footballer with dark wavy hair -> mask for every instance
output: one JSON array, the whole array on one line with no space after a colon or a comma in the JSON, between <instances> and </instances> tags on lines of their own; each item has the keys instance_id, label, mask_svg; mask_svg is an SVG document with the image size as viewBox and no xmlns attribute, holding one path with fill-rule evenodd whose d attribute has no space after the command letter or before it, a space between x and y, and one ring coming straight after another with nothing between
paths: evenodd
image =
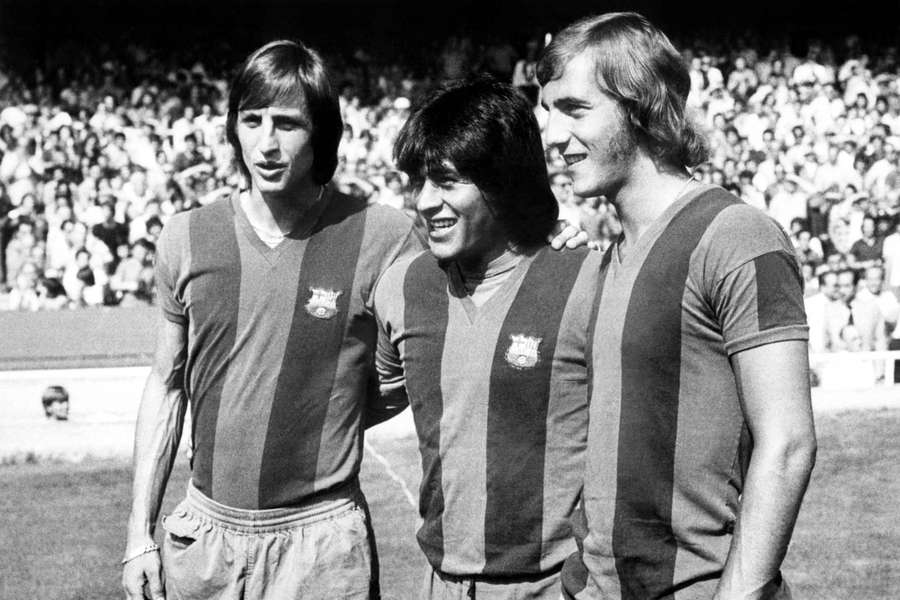
<instances>
[{"instance_id":1,"label":"footballer with dark wavy hair","mask_svg":"<svg viewBox=\"0 0 900 600\"><path fill-rule=\"evenodd\" d=\"M510 86L483 78L455 82L438 89L413 112L394 146L399 165L418 186L417 209L426 226L429 251L395 263L383 276L375 290L375 311L380 327L376 360L382 389L403 389L408 396L416 424L423 469L419 508L422 522L416 537L430 565L419 599L476 598L557 600L562 562L576 547L568 523L580 496L587 423L589 323L599 276L600 254L584 249L553 251L545 239L556 223L557 203L550 189L538 125L528 102Z\"/></svg>"}]
</instances>

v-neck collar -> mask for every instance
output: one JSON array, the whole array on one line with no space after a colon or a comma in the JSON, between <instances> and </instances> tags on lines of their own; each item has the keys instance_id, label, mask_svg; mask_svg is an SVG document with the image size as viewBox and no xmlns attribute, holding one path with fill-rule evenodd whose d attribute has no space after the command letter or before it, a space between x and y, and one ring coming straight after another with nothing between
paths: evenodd
<instances>
[{"instance_id":1,"label":"v-neck collar","mask_svg":"<svg viewBox=\"0 0 900 600\"><path fill-rule=\"evenodd\" d=\"M280 243L273 247L265 243L255 231L240 203L240 191L232 195L231 202L231 208L237 219L239 227L251 245L270 265L275 264L284 253L285 249L293 245L293 242L308 238L324 213L333 196L333 191L330 186L326 186L321 195L320 199L310 208L309 212L301 217L292 231L288 233Z\"/></svg>"},{"instance_id":2,"label":"v-neck collar","mask_svg":"<svg viewBox=\"0 0 900 600\"><path fill-rule=\"evenodd\" d=\"M464 279L459 265L454 262L447 266L448 283L451 296L462 306L470 326L483 319L485 315L491 314L504 305L509 296L517 287L517 283L524 275L540 248L540 247L520 253L517 264L510 271L499 287L480 307L476 305L467 291Z\"/></svg>"},{"instance_id":3,"label":"v-neck collar","mask_svg":"<svg viewBox=\"0 0 900 600\"><path fill-rule=\"evenodd\" d=\"M621 233L613 248L612 257L616 264L620 265L630 261L632 256L641 255L648 245L654 243L661 233L668 225L674 216L693 200L714 187L707 184L701 183L691 190L687 190L658 216L644 233L629 247L626 255L623 259L621 252L621 244L625 241L624 232Z\"/></svg>"}]
</instances>

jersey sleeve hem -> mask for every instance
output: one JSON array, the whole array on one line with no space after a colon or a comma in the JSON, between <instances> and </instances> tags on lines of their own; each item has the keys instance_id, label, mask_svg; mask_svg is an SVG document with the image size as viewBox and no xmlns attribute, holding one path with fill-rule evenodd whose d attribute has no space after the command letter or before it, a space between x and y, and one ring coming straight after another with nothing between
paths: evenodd
<instances>
[{"instance_id":1,"label":"jersey sleeve hem","mask_svg":"<svg viewBox=\"0 0 900 600\"><path fill-rule=\"evenodd\" d=\"M175 324L183 326L187 324L187 318L182 315L177 315L165 310L161 312L163 316L166 320Z\"/></svg>"},{"instance_id":2,"label":"jersey sleeve hem","mask_svg":"<svg viewBox=\"0 0 900 600\"><path fill-rule=\"evenodd\" d=\"M807 324L793 324L770 329L741 337L737 339L730 341L725 344L725 349L728 355L731 356L741 351L769 344L778 342L798 340L799 341L807 341L809 338L808 332L809 328Z\"/></svg>"}]
</instances>

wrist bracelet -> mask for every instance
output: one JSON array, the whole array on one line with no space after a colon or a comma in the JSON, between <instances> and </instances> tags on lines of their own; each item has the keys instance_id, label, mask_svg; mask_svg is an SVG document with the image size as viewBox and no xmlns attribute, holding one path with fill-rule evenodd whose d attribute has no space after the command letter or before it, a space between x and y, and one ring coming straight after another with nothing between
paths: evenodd
<instances>
[{"instance_id":1,"label":"wrist bracelet","mask_svg":"<svg viewBox=\"0 0 900 600\"><path fill-rule=\"evenodd\" d=\"M126 558L123 559L121 564L125 564L130 561L138 557L148 553L160 551L160 547L155 543L150 543L140 548L130 555L126 555Z\"/></svg>"}]
</instances>

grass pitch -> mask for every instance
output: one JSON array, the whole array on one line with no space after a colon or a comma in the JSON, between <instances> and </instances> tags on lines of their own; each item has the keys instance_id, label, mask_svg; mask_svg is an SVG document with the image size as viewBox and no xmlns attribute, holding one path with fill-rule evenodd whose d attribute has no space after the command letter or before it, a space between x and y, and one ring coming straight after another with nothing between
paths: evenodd
<instances>
[{"instance_id":1,"label":"grass pitch","mask_svg":"<svg viewBox=\"0 0 900 600\"><path fill-rule=\"evenodd\" d=\"M818 417L819 451L817 464L784 569L798 599L835 600L882 600L896 597L900 586L900 528L896 506L900 491L900 409L825 414ZM0 599L101 599L122 597L119 581L124 528L130 501L130 469L119 461L87 464L28 464L0 467ZM386 599L415 599L425 563L415 543L416 514L396 480L388 475L384 465L367 453L361 481L371 505L381 559L382 587ZM375 448L394 473L416 492L420 472L415 439L407 437L378 443ZM170 483L164 509L170 509L182 496L187 477L186 465L179 464Z\"/></svg>"}]
</instances>

